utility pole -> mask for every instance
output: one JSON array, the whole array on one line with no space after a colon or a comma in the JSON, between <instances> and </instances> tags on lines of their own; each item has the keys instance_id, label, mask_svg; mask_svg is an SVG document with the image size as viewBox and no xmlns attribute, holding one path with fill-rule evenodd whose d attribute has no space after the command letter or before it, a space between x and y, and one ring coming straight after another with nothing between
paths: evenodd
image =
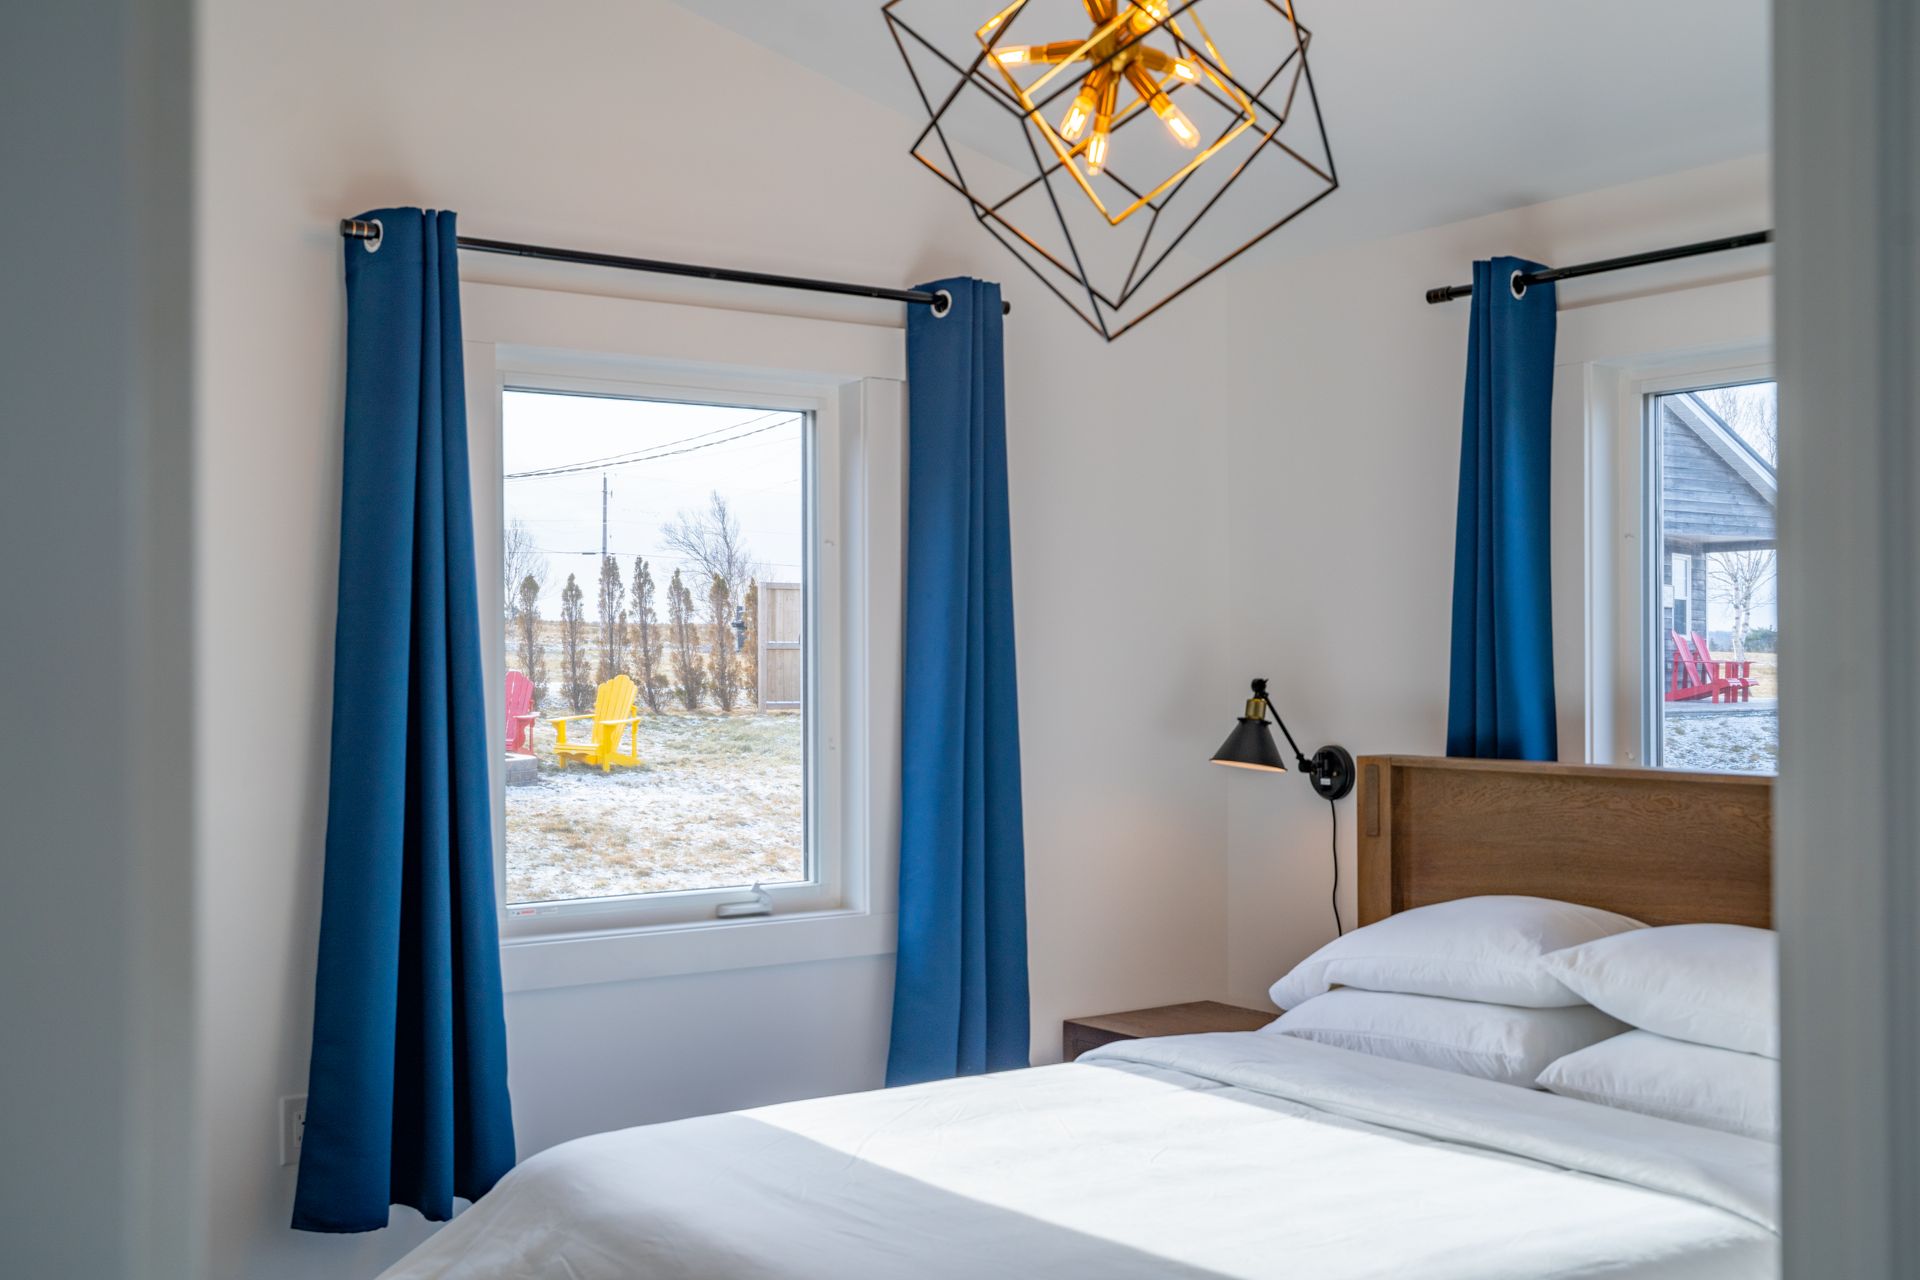
<instances>
[{"instance_id":1,"label":"utility pole","mask_svg":"<svg viewBox=\"0 0 1920 1280\"><path fill-rule=\"evenodd\" d=\"M608 554L608 518L610 485L608 473L603 468L602 475L602 530L600 563L597 567L601 586L599 595L601 619L603 652L610 653L612 640L612 622L611 611L606 607L604 579Z\"/></svg>"}]
</instances>

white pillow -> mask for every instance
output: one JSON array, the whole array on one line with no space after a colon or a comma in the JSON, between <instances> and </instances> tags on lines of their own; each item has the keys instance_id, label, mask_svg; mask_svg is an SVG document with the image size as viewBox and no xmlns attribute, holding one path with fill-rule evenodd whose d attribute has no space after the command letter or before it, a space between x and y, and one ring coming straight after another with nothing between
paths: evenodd
<instances>
[{"instance_id":1,"label":"white pillow","mask_svg":"<svg viewBox=\"0 0 1920 1280\"><path fill-rule=\"evenodd\" d=\"M1637 1030L1602 1041L1552 1063L1537 1077L1539 1086L1557 1094L1612 1107L1777 1142L1779 1125L1779 1064L1770 1058L1680 1041Z\"/></svg>"},{"instance_id":2,"label":"white pillow","mask_svg":"<svg viewBox=\"0 0 1920 1280\"><path fill-rule=\"evenodd\" d=\"M1691 924L1646 929L1593 941L1547 955L1546 969L1576 995L1636 1027L1672 1038L1747 1053L1779 1058L1777 947L1773 931L1726 924Z\"/></svg>"},{"instance_id":3,"label":"white pillow","mask_svg":"<svg viewBox=\"0 0 1920 1280\"><path fill-rule=\"evenodd\" d=\"M1556 1060L1628 1029L1623 1024L1591 1007L1527 1008L1412 995L1341 989L1318 996L1288 1011L1261 1032L1294 1036L1351 1050L1531 1088L1543 1069Z\"/></svg>"},{"instance_id":4,"label":"white pillow","mask_svg":"<svg viewBox=\"0 0 1920 1280\"><path fill-rule=\"evenodd\" d=\"M1456 900L1405 911L1350 932L1321 948L1282 978L1269 990L1273 1002L1289 1010L1336 985L1530 1007L1564 1007L1583 1002L1539 963L1542 955L1613 934L1645 928L1640 922L1607 911L1549 899L1519 896L1483 896Z\"/></svg>"}]
</instances>

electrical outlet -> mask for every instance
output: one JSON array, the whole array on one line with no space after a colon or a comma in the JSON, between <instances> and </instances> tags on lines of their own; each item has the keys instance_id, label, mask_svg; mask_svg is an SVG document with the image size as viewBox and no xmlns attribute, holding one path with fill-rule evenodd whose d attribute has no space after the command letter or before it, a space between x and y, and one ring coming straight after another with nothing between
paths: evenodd
<instances>
[{"instance_id":1,"label":"electrical outlet","mask_svg":"<svg viewBox=\"0 0 1920 1280\"><path fill-rule=\"evenodd\" d=\"M280 1098L280 1163L283 1167L296 1165L299 1160L306 1116L307 1099L306 1095L284 1097Z\"/></svg>"}]
</instances>

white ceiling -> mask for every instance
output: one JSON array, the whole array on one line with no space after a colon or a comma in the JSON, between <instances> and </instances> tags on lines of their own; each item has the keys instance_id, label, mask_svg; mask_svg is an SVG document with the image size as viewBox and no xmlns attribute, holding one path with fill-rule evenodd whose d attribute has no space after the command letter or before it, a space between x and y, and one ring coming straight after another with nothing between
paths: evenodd
<instances>
[{"instance_id":1,"label":"white ceiling","mask_svg":"<svg viewBox=\"0 0 1920 1280\"><path fill-rule=\"evenodd\" d=\"M1767 83L1769 35L1768 0L1452 0L1298 0L1299 20L1314 32L1313 73L1341 180L1340 190L1262 246L1263 254L1291 254L1373 239L1765 151L1769 144ZM920 106L875 0L674 0L681 7L708 18L915 118ZM874 162L912 164L905 151L918 128L903 118L900 151ZM994 0L978 0L978 21L998 7Z\"/></svg>"}]
</instances>

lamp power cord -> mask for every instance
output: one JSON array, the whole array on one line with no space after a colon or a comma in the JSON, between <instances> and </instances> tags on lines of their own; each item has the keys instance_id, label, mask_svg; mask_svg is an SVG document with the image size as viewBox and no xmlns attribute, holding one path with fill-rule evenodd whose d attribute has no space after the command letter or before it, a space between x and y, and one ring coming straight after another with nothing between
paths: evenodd
<instances>
[{"instance_id":1,"label":"lamp power cord","mask_svg":"<svg viewBox=\"0 0 1920 1280\"><path fill-rule=\"evenodd\" d=\"M1328 800L1332 830L1331 845L1333 868L1333 877L1330 901L1336 925L1336 936L1343 936L1344 932L1338 904L1339 881L1337 804L1332 799Z\"/></svg>"}]
</instances>

